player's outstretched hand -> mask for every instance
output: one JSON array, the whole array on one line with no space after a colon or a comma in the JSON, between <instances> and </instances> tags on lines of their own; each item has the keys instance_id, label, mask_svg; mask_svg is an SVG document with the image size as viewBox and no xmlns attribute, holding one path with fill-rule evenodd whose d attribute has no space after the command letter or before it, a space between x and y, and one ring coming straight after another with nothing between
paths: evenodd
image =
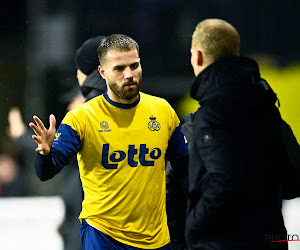
<instances>
[{"instance_id":1,"label":"player's outstretched hand","mask_svg":"<svg viewBox=\"0 0 300 250\"><path fill-rule=\"evenodd\" d=\"M55 137L56 130L55 126L56 124L56 120L54 115L50 115L49 120L50 126L48 130L45 127L43 123L37 116L33 116L33 118L36 123L37 124L30 122L29 125L34 131L36 135L32 135L32 137L38 145L36 149L36 151L43 155L45 155L49 154L52 145Z\"/></svg>"}]
</instances>

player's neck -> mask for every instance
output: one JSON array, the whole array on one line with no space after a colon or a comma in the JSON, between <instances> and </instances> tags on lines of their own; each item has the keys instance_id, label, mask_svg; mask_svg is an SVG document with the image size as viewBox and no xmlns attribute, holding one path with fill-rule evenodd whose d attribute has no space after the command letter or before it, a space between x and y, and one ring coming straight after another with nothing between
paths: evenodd
<instances>
[{"instance_id":1,"label":"player's neck","mask_svg":"<svg viewBox=\"0 0 300 250\"><path fill-rule=\"evenodd\" d=\"M138 98L138 94L134 97L133 98L128 100L129 99L123 99L117 96L111 91L108 90L107 93L108 97L113 101L117 103L126 104L131 104L135 102Z\"/></svg>"}]
</instances>

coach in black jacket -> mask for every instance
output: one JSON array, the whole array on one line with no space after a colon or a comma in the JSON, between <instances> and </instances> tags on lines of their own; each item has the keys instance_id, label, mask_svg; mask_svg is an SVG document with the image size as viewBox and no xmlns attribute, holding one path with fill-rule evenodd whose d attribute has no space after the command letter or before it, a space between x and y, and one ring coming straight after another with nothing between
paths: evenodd
<instances>
[{"instance_id":1,"label":"coach in black jacket","mask_svg":"<svg viewBox=\"0 0 300 250\"><path fill-rule=\"evenodd\" d=\"M239 56L239 34L233 26L223 20L215 19L208 19L199 23L193 33L191 51L191 61L196 77L191 89L191 97L197 100L201 106L193 116L193 136L190 143L189 190L189 197L186 226L186 239L190 249L206 249L231 250L287 249L287 242L273 242L286 240L287 234L282 217L281 208L282 203L281 196L280 173L283 160L281 134L281 117L275 104L277 97L265 81L261 79L257 63L251 59Z\"/></svg>"}]
</instances>

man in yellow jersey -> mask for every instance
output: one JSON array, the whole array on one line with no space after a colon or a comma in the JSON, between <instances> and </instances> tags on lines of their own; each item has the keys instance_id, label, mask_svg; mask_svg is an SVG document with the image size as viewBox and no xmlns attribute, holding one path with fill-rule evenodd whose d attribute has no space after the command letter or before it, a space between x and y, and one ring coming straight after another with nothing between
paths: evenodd
<instances>
[{"instance_id":1,"label":"man in yellow jersey","mask_svg":"<svg viewBox=\"0 0 300 250\"><path fill-rule=\"evenodd\" d=\"M139 54L139 47L136 41L126 35L114 34L104 39L98 47L98 54L100 62L99 72L106 81L107 85L107 92L75 108L67 114L56 132L55 125L55 117L50 114L50 126L47 130L40 119L34 115L35 124L30 122L30 127L36 132L33 138L38 145L35 166L37 176L43 181L54 177L73 156L77 154L79 168L84 194L81 213L79 217L81 224L81 242L84 250L101 249L166 249L170 240L165 209L165 163L166 157L171 163L185 188L187 184L188 151L185 144L178 118L174 110L164 99L148 95L139 91L142 84L142 72Z\"/></svg>"}]
</instances>

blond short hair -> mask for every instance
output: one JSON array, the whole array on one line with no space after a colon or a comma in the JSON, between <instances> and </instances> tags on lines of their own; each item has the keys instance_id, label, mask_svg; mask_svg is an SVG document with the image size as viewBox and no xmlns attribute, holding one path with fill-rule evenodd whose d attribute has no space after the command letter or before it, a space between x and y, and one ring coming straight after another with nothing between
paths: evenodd
<instances>
[{"instance_id":1,"label":"blond short hair","mask_svg":"<svg viewBox=\"0 0 300 250\"><path fill-rule=\"evenodd\" d=\"M236 29L232 25L225 21L220 19L207 19L200 22L196 27L194 32L192 36L192 47L197 49L202 50L206 57L210 62L226 57L231 56L239 56L240 39L239 35Z\"/></svg>"}]
</instances>

